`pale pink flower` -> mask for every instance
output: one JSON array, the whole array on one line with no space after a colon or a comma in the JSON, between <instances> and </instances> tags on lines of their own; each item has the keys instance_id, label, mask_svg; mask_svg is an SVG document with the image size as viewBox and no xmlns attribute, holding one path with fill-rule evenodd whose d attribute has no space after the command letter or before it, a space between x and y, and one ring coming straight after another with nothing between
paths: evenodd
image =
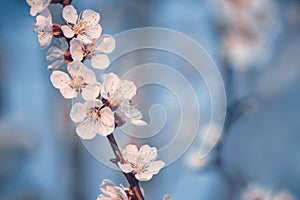
<instances>
[{"instance_id":1,"label":"pale pink flower","mask_svg":"<svg viewBox=\"0 0 300 200\"><path fill-rule=\"evenodd\" d=\"M101 70L106 68L109 66L110 62L109 57L105 54L110 53L114 50L115 46L115 42L114 38L110 35L101 35L98 39L90 43L86 44L84 43L80 40L75 38L71 40L70 45L70 52L73 59L74 60L78 61L82 61L84 59L91 59L91 64L94 68L101 69Z\"/></svg>"},{"instance_id":2,"label":"pale pink flower","mask_svg":"<svg viewBox=\"0 0 300 200\"><path fill-rule=\"evenodd\" d=\"M123 151L122 150L122 155L125 162L124 163L118 162L118 165L123 172L128 173L132 172L135 176L137 180L142 181L148 181L156 174L165 166L164 162L160 160L156 160L158 157L157 150L155 147L151 147L148 145L144 145L139 148L141 149L138 149L136 145L127 145Z\"/></svg>"},{"instance_id":3,"label":"pale pink flower","mask_svg":"<svg viewBox=\"0 0 300 200\"><path fill-rule=\"evenodd\" d=\"M135 85L132 81L120 79L117 75L113 73L108 74L103 74L101 78L102 82L101 93L101 97L107 100L115 113L116 117L120 123L116 123L119 126L123 125L126 121L139 126L144 126L148 124L142 120L142 114L134 105L131 100L136 94L137 89Z\"/></svg>"},{"instance_id":4,"label":"pale pink flower","mask_svg":"<svg viewBox=\"0 0 300 200\"><path fill-rule=\"evenodd\" d=\"M100 190L104 193L97 197L97 200L128 200L127 194L126 193L123 188L116 186L115 185L112 181L105 179L104 179L100 187Z\"/></svg>"},{"instance_id":5,"label":"pale pink flower","mask_svg":"<svg viewBox=\"0 0 300 200\"><path fill-rule=\"evenodd\" d=\"M104 107L102 101L97 99L93 100L89 100L84 103L78 103L74 104L70 112L70 116L73 122L78 123L76 130L77 134L83 139L90 139L94 138L98 134L105 136L111 134L114 130L115 126L114 119L114 115L109 107Z\"/></svg>"},{"instance_id":6,"label":"pale pink flower","mask_svg":"<svg viewBox=\"0 0 300 200\"><path fill-rule=\"evenodd\" d=\"M74 61L68 64L68 72L69 72L71 76L70 76L66 73L62 71L57 70L53 71L50 77L52 83L55 88L59 89L64 98L70 99L76 97L78 92L80 92L85 100L89 100L94 99L99 95L101 84L96 82L96 78L94 72L86 67L83 63L76 61Z\"/></svg>"},{"instance_id":7,"label":"pale pink flower","mask_svg":"<svg viewBox=\"0 0 300 200\"><path fill-rule=\"evenodd\" d=\"M100 17L99 13L89 9L83 11L80 17L78 15L76 9L71 5L69 5L64 7L62 14L64 19L65 19L67 25L65 25L61 26L61 28L65 37L70 38L75 37L85 43L90 43L95 39L99 38L101 34L102 29L100 25L99 24Z\"/></svg>"},{"instance_id":8,"label":"pale pink flower","mask_svg":"<svg viewBox=\"0 0 300 200\"><path fill-rule=\"evenodd\" d=\"M32 16L36 16L38 13L42 13L49 5L50 4L50 0L26 0L27 3L31 6L30 13Z\"/></svg>"},{"instance_id":9,"label":"pale pink flower","mask_svg":"<svg viewBox=\"0 0 300 200\"><path fill-rule=\"evenodd\" d=\"M52 32L52 19L50 11L47 9L45 9L41 14L36 17L36 21L33 25L33 31L36 32L37 32L38 37L38 41L41 48L43 48L48 47L51 43L53 37Z\"/></svg>"}]
</instances>

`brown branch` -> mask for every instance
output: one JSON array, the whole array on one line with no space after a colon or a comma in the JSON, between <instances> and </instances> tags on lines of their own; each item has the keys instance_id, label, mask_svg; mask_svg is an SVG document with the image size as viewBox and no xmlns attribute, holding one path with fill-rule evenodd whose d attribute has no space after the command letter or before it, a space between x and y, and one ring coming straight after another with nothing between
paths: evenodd
<instances>
[{"instance_id":1,"label":"brown branch","mask_svg":"<svg viewBox=\"0 0 300 200\"><path fill-rule=\"evenodd\" d=\"M64 7L71 4L72 0L51 0L50 4L51 3L59 3L63 5L63 7Z\"/></svg>"},{"instance_id":2,"label":"brown branch","mask_svg":"<svg viewBox=\"0 0 300 200\"><path fill-rule=\"evenodd\" d=\"M142 194L140 189L138 180L135 177L133 173L124 173L123 171L123 173L129 184L132 191L133 191L135 197L136 198L132 200L144 200L144 198ZM109 141L113 151L116 157L116 164L119 162L123 163L125 162L124 160L121 152L114 137L113 133L107 136L107 137Z\"/></svg>"}]
</instances>

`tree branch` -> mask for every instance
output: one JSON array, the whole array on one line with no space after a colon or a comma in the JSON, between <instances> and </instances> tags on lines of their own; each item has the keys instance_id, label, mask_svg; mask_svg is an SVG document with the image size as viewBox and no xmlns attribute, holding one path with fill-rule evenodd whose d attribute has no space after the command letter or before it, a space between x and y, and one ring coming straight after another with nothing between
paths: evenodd
<instances>
[{"instance_id":1,"label":"tree branch","mask_svg":"<svg viewBox=\"0 0 300 200\"><path fill-rule=\"evenodd\" d=\"M132 191L133 191L135 197L136 198L132 200L144 200L143 194L142 194L140 189L138 180L135 177L133 173L124 173L123 171L123 173L129 184ZM118 146L114 136L112 132L111 134L107 136L107 137L109 141L113 151L116 157L116 164L119 162L123 163L125 162L123 158L122 154Z\"/></svg>"}]
</instances>

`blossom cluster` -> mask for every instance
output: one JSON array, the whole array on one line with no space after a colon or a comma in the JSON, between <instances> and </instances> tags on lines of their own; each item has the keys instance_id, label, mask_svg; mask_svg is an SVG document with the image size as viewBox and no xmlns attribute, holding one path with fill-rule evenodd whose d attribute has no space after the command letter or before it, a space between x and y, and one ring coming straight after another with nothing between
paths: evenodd
<instances>
[{"instance_id":1,"label":"blossom cluster","mask_svg":"<svg viewBox=\"0 0 300 200\"><path fill-rule=\"evenodd\" d=\"M142 114L136 107L132 100L136 94L137 88L133 81L123 79L113 73L102 73L98 81L94 70L105 70L110 64L110 60L107 54L111 53L115 48L116 45L113 36L106 34L102 34L102 28L99 23L100 19L100 14L91 9L83 10L79 15L74 6L68 4L62 3L64 7L61 14L66 24L54 24L48 6L52 3L57 3L60 1L44 0L26 0L31 7L30 12L31 16L36 16L36 21L33 25L33 31L37 33L38 38L38 42L41 48L45 48L49 47L46 54L46 59L49 63L48 68L51 72L50 79L54 87L59 90L62 96L67 99L72 99L77 98L83 101L74 104L71 109L70 114L70 118L76 125L76 132L81 139L89 140L94 138L97 134L103 136L107 136L113 133L116 127L120 127L127 122L139 126L144 126L148 124L142 120ZM157 148L144 145L138 150L137 146L129 144L123 151L118 165L123 172L133 174L136 179L140 181L148 181L164 167L165 163L162 161L157 161ZM97 200L104 199L125 199L131 200L133 194L131 190L115 186L110 180L104 180L100 188L104 195L99 195ZM86 60L91 60L87 64Z\"/></svg>"}]
</instances>

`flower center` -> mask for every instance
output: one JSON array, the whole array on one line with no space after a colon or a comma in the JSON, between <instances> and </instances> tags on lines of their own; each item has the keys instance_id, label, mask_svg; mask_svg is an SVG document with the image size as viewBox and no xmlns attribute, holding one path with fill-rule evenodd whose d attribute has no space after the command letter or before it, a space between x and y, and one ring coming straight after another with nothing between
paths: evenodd
<instances>
[{"instance_id":1,"label":"flower center","mask_svg":"<svg viewBox=\"0 0 300 200\"><path fill-rule=\"evenodd\" d=\"M90 44L85 45L84 53L84 57L87 57L85 58L90 59L95 51L95 45L92 43L88 43Z\"/></svg>"},{"instance_id":2,"label":"flower center","mask_svg":"<svg viewBox=\"0 0 300 200\"><path fill-rule=\"evenodd\" d=\"M76 36L77 35L81 35L85 33L88 28L88 25L86 21L78 20L78 23L73 26L73 28L72 28Z\"/></svg>"},{"instance_id":3,"label":"flower center","mask_svg":"<svg viewBox=\"0 0 300 200\"><path fill-rule=\"evenodd\" d=\"M95 107L88 109L88 113L87 114L89 119L95 121L100 119L101 118L100 109L99 107Z\"/></svg>"},{"instance_id":4,"label":"flower center","mask_svg":"<svg viewBox=\"0 0 300 200\"><path fill-rule=\"evenodd\" d=\"M72 80L72 88L77 92L81 92L84 87L86 84L84 81L84 80L82 76L73 76L71 80Z\"/></svg>"}]
</instances>

